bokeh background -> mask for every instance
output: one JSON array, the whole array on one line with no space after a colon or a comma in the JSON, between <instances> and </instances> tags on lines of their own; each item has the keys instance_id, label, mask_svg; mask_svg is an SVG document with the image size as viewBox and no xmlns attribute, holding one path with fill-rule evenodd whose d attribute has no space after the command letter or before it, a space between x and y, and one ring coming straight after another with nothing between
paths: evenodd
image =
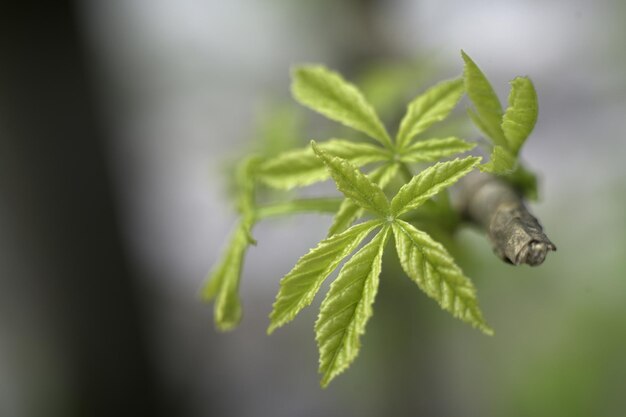
<instances>
[{"instance_id":1,"label":"bokeh background","mask_svg":"<svg viewBox=\"0 0 626 417\"><path fill-rule=\"evenodd\" d=\"M626 123L626 50L626 3L616 0L409 1L163 0L86 1L45 5L22 2L2 12L0 70L0 417L121 415L214 416L621 416L626 406ZM476 283L483 309L497 336L489 338L450 318L408 281L392 262L386 262L381 288L358 361L326 390L319 389L313 323L319 300L291 324L268 338L264 331L279 280L303 253L325 235L330 217L308 215L264 222L254 230L260 245L249 250L241 286L245 319L237 330L223 335L214 330L212 308L199 302L198 291L210 266L216 262L236 218L228 190L233 163L278 129L288 143L296 143L336 129L289 99L289 66L302 62L322 62L363 83L372 99L384 107L395 98L407 99L431 84L461 73L460 48L468 52L489 76L503 101L508 93L507 81L518 75L530 75L538 91L541 117L522 155L541 176L541 201L531 206L559 248L540 268L512 267L495 259L483 235L468 229L458 235L464 268Z\"/></svg>"}]
</instances>

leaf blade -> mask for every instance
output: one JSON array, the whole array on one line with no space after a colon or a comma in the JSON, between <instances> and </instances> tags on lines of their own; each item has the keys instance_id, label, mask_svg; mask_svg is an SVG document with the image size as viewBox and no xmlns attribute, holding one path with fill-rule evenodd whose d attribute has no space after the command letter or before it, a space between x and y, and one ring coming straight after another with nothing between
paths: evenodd
<instances>
[{"instance_id":1,"label":"leaf blade","mask_svg":"<svg viewBox=\"0 0 626 417\"><path fill-rule=\"evenodd\" d=\"M470 113L472 119L479 119L478 125L497 145L505 145L506 141L501 127L502 115L502 109L501 104L494 90L484 74L471 58L463 51L461 52L464 63L463 78L466 92L470 100L476 109L476 113Z\"/></svg>"},{"instance_id":2,"label":"leaf blade","mask_svg":"<svg viewBox=\"0 0 626 417\"><path fill-rule=\"evenodd\" d=\"M260 164L257 171L257 178L264 184L274 188L283 189L291 189L295 187L308 185L328 179L329 174L321 160L315 155L310 146L285 152ZM319 143L318 146L325 150L350 161L357 166L363 166L375 162L386 160L388 156L383 148L364 143L359 143L342 139L333 139Z\"/></svg>"},{"instance_id":3,"label":"leaf blade","mask_svg":"<svg viewBox=\"0 0 626 417\"><path fill-rule=\"evenodd\" d=\"M341 233L324 240L302 257L298 261L292 270L283 277L280 283L280 288L270 314L270 324L268 328L268 334L292 320L300 311L311 303L323 282L336 268L341 261L352 252L369 233L381 223L376 221L369 221L355 226Z\"/></svg>"},{"instance_id":4,"label":"leaf blade","mask_svg":"<svg viewBox=\"0 0 626 417\"><path fill-rule=\"evenodd\" d=\"M214 314L214 322L219 331L229 331L236 327L240 322L242 315L241 303L238 292L245 253L250 243L249 238L249 231L251 227L247 221L242 220L233 233L230 242L217 266L210 272L206 283L201 291L202 298L207 302L215 297Z\"/></svg>"},{"instance_id":5,"label":"leaf blade","mask_svg":"<svg viewBox=\"0 0 626 417\"><path fill-rule=\"evenodd\" d=\"M460 178L468 173L480 162L481 158L469 156L463 159L455 159L451 161L443 162L438 163L422 171L401 188L391 202L391 211L392 215L397 216L415 208L431 197L435 195L443 189L450 186Z\"/></svg>"},{"instance_id":6,"label":"leaf blade","mask_svg":"<svg viewBox=\"0 0 626 417\"><path fill-rule=\"evenodd\" d=\"M513 172L517 165L517 158L506 149L503 147L497 145L493 147L489 162L480 167L481 171L499 175L506 175Z\"/></svg>"},{"instance_id":7,"label":"leaf blade","mask_svg":"<svg viewBox=\"0 0 626 417\"><path fill-rule=\"evenodd\" d=\"M337 279L333 282L327 295L322 303L319 317L315 324L316 338L320 355L319 371L322 375L321 386L326 387L331 380L345 370L354 361L360 348L360 336L364 333L366 324L372 314L372 307L377 291L384 247L389 234L389 228L387 225L366 245L353 256L343 267Z\"/></svg>"},{"instance_id":8,"label":"leaf blade","mask_svg":"<svg viewBox=\"0 0 626 417\"><path fill-rule=\"evenodd\" d=\"M398 147L402 148L409 144L414 137L427 129L435 123L444 120L456 105L460 99L464 91L464 83L462 78L444 81L430 88L411 102L401 122L396 141Z\"/></svg>"},{"instance_id":9,"label":"leaf blade","mask_svg":"<svg viewBox=\"0 0 626 417\"><path fill-rule=\"evenodd\" d=\"M537 95L532 82L528 77L517 77L510 82L511 86L511 90L508 99L508 107L503 117L501 126L508 144L509 149L513 155L517 155L521 147L534 128L538 115L538 110Z\"/></svg>"},{"instance_id":10,"label":"leaf blade","mask_svg":"<svg viewBox=\"0 0 626 417\"><path fill-rule=\"evenodd\" d=\"M381 216L386 216L389 212L389 202L386 197L381 188L375 184L348 161L342 158L329 154L324 151L312 140L312 147L317 156L322 160L336 184L338 189L347 197L350 198L363 208L371 211Z\"/></svg>"},{"instance_id":11,"label":"leaf blade","mask_svg":"<svg viewBox=\"0 0 626 417\"><path fill-rule=\"evenodd\" d=\"M433 162L446 157L459 153L466 152L474 148L476 144L465 141L455 137L449 137L447 138L435 138L418 141L409 147L405 149L400 158L402 162L410 163L427 162Z\"/></svg>"},{"instance_id":12,"label":"leaf blade","mask_svg":"<svg viewBox=\"0 0 626 417\"><path fill-rule=\"evenodd\" d=\"M402 267L405 272L418 286L428 296L438 302L441 308L449 312L455 317L466 322L488 334L493 334L493 330L487 325L478 306L476 291L471 281L467 278L456 264L451 256L441 244L435 241L426 233L418 230L408 223L397 219L392 226L398 256Z\"/></svg>"},{"instance_id":13,"label":"leaf blade","mask_svg":"<svg viewBox=\"0 0 626 417\"><path fill-rule=\"evenodd\" d=\"M292 71L292 93L295 99L305 106L322 114L331 119L362 132L377 140L386 146L391 147L391 141L387 132L375 111L356 86L346 81L341 75L322 66L313 65L297 67Z\"/></svg>"}]
</instances>

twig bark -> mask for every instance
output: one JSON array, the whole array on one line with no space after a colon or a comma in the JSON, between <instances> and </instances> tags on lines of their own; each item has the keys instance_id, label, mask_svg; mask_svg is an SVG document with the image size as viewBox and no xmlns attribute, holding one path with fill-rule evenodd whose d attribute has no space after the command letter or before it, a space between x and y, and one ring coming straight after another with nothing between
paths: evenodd
<instances>
[{"instance_id":1,"label":"twig bark","mask_svg":"<svg viewBox=\"0 0 626 417\"><path fill-rule=\"evenodd\" d=\"M540 265L545 259L549 251L556 251L556 247L545 234L542 227L538 221L529 211L520 195L512 186L492 175L476 172L467 176L459 182L453 204L465 220L478 226L486 232L492 244L495 254L505 261L515 265L526 264L533 266Z\"/></svg>"}]
</instances>

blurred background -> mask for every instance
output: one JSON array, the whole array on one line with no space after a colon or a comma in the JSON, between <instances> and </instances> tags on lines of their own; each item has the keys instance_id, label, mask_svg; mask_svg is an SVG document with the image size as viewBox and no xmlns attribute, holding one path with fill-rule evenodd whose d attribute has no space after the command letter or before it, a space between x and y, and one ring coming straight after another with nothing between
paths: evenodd
<instances>
[{"instance_id":1,"label":"blurred background","mask_svg":"<svg viewBox=\"0 0 626 417\"><path fill-rule=\"evenodd\" d=\"M0 417L120 415L207 416L621 416L626 405L626 210L626 77L626 5L618 0L409 1L161 0L86 1L31 6L26 1L2 11L0 46ZM403 276L394 262L386 262L376 306L358 360L326 390L319 389L313 325L319 299L289 326L268 337L264 331L279 281L301 255L324 236L330 217L307 215L260 223L254 231L259 244L248 251L241 287L245 317L237 330L222 335L214 330L212 307L200 303L198 293L208 270L217 260L237 217L228 191L233 164L245 153L263 146L266 137L281 137L288 146L340 131L289 99L289 67L298 62L322 62L360 83L391 125L394 112L425 87L462 72L459 50L464 49L482 67L504 102L510 78L531 75L539 94L540 119L522 154L541 177L541 200L532 207L558 248L540 268L512 267L497 260L482 234L464 229L458 237L462 265L477 285L482 308L496 335L490 338L449 317Z\"/></svg>"}]
</instances>

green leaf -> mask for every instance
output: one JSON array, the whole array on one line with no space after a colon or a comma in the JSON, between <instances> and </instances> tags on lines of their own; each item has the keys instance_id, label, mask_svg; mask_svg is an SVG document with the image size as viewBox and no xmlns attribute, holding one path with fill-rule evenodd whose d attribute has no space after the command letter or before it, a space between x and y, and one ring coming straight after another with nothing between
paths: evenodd
<instances>
[{"instance_id":1,"label":"green leaf","mask_svg":"<svg viewBox=\"0 0 626 417\"><path fill-rule=\"evenodd\" d=\"M363 209L351 199L347 198L342 201L342 202L334 218L331 226L329 229L328 236L331 236L342 231L347 229L354 221L363 215ZM399 166L395 163L381 165L367 176L382 189L394 178L398 171Z\"/></svg>"},{"instance_id":2,"label":"green leaf","mask_svg":"<svg viewBox=\"0 0 626 417\"><path fill-rule=\"evenodd\" d=\"M336 198L308 198L275 203L263 206L257 208L256 216L258 220L270 217L309 212L334 213L339 210L344 199Z\"/></svg>"},{"instance_id":3,"label":"green leaf","mask_svg":"<svg viewBox=\"0 0 626 417\"><path fill-rule=\"evenodd\" d=\"M223 255L219 264L209 275L207 283L202 290L202 297L206 301L216 298L214 310L214 320L218 329L222 331L227 331L232 329L237 326L241 319L242 311L238 291L242 268L245 254L249 244L248 232L251 227L246 221L241 221L232 236L230 242Z\"/></svg>"},{"instance_id":4,"label":"green leaf","mask_svg":"<svg viewBox=\"0 0 626 417\"><path fill-rule=\"evenodd\" d=\"M373 108L366 100L357 87L343 79L338 73L329 70L322 66L305 66L295 68L292 73L292 91L294 98L302 104L334 120L367 134L386 146L391 147L391 143L388 133Z\"/></svg>"},{"instance_id":5,"label":"green leaf","mask_svg":"<svg viewBox=\"0 0 626 417\"><path fill-rule=\"evenodd\" d=\"M462 159L457 159L450 161L438 163L424 170L412 178L410 182L404 185L398 192L391 202L391 211L394 216L400 215L419 206L425 201L437 194L443 189L453 184L460 178L468 173L480 162L481 157L469 157Z\"/></svg>"},{"instance_id":6,"label":"green leaf","mask_svg":"<svg viewBox=\"0 0 626 417\"><path fill-rule=\"evenodd\" d=\"M257 178L266 185L280 189L289 189L299 186L303 186L327 179L329 175L322 161L315 155L310 146L286 152L264 162L258 167ZM341 139L333 139L317 144L320 148L349 161L358 167L371 163L389 159L388 153L380 147L364 143L358 143Z\"/></svg>"},{"instance_id":7,"label":"green leaf","mask_svg":"<svg viewBox=\"0 0 626 417\"><path fill-rule=\"evenodd\" d=\"M330 174L336 183L338 190L342 192L346 197L352 199L363 208L383 216L389 214L389 202L381 188L375 184L348 161L339 157L330 155L324 151L312 140L312 147L314 151L326 166Z\"/></svg>"},{"instance_id":8,"label":"green leaf","mask_svg":"<svg viewBox=\"0 0 626 417\"><path fill-rule=\"evenodd\" d=\"M456 105L462 96L464 89L464 84L462 79L455 79L442 82L432 87L412 101L409 105L406 113L401 122L396 141L399 148L405 147L418 134L424 131L437 122L444 120Z\"/></svg>"},{"instance_id":9,"label":"green leaf","mask_svg":"<svg viewBox=\"0 0 626 417\"><path fill-rule=\"evenodd\" d=\"M366 324L372 313L372 306L377 292L381 267L383 250L389 233L389 227L387 226L348 261L341 270L338 277L332 284L328 293L321 306L320 313L315 325L316 338L320 354L320 363L319 370L322 375L321 386L326 387L331 380L346 369L351 364L358 354L360 347L360 336L364 333Z\"/></svg>"},{"instance_id":10,"label":"green leaf","mask_svg":"<svg viewBox=\"0 0 626 417\"><path fill-rule=\"evenodd\" d=\"M508 107L504 115L502 122L502 129L506 138L510 150L513 155L517 155L522 145L533 129L537 119L538 111L537 95L532 82L528 77L517 77L510 82L511 86L511 90L508 99Z\"/></svg>"},{"instance_id":11,"label":"green leaf","mask_svg":"<svg viewBox=\"0 0 626 417\"><path fill-rule=\"evenodd\" d=\"M418 286L427 295L437 301L442 308L448 311L454 316L478 328L490 336L494 332L486 323L479 308L475 289L472 283L455 263L451 256L441 244L435 241L427 234L414 228L411 224L401 220L396 220L392 225L398 256L402 267L405 272Z\"/></svg>"},{"instance_id":12,"label":"green leaf","mask_svg":"<svg viewBox=\"0 0 626 417\"><path fill-rule=\"evenodd\" d=\"M489 162L480 167L481 171L500 175L511 174L517 165L517 158L502 146L495 145L492 151Z\"/></svg>"},{"instance_id":13,"label":"green leaf","mask_svg":"<svg viewBox=\"0 0 626 417\"><path fill-rule=\"evenodd\" d=\"M498 145L505 145L506 141L501 127L502 115L502 108L500 102L491 85L483 73L470 57L462 51L462 56L465 63L463 76L466 93L476 109L476 113L470 113L470 115L479 128Z\"/></svg>"},{"instance_id":14,"label":"green leaf","mask_svg":"<svg viewBox=\"0 0 626 417\"><path fill-rule=\"evenodd\" d=\"M474 143L467 142L456 137L450 137L441 139L430 139L419 141L402 151L400 161L408 163L429 162L437 161L441 159L458 153L462 153L472 149L477 145Z\"/></svg>"},{"instance_id":15,"label":"green leaf","mask_svg":"<svg viewBox=\"0 0 626 417\"><path fill-rule=\"evenodd\" d=\"M238 165L235 176L238 191L237 206L239 212L244 220L240 223L241 227L245 227L245 232L249 243L256 244L251 231L254 224L254 220L256 216L256 205L255 201L256 195L256 184L255 180L256 172L260 163L261 158L257 156L251 156L246 158Z\"/></svg>"},{"instance_id":16,"label":"green leaf","mask_svg":"<svg viewBox=\"0 0 626 417\"><path fill-rule=\"evenodd\" d=\"M335 269L342 260L351 253L372 230L381 224L380 221L369 221L352 227L344 232L333 236L322 241L299 260L294 267L281 281L279 291L270 316L271 321L268 329L268 333L292 320L300 310L309 305L323 282Z\"/></svg>"},{"instance_id":17,"label":"green leaf","mask_svg":"<svg viewBox=\"0 0 626 417\"><path fill-rule=\"evenodd\" d=\"M345 230L357 219L363 215L364 210L351 199L344 198L338 210L328 231L328 236L332 236Z\"/></svg>"}]
</instances>

